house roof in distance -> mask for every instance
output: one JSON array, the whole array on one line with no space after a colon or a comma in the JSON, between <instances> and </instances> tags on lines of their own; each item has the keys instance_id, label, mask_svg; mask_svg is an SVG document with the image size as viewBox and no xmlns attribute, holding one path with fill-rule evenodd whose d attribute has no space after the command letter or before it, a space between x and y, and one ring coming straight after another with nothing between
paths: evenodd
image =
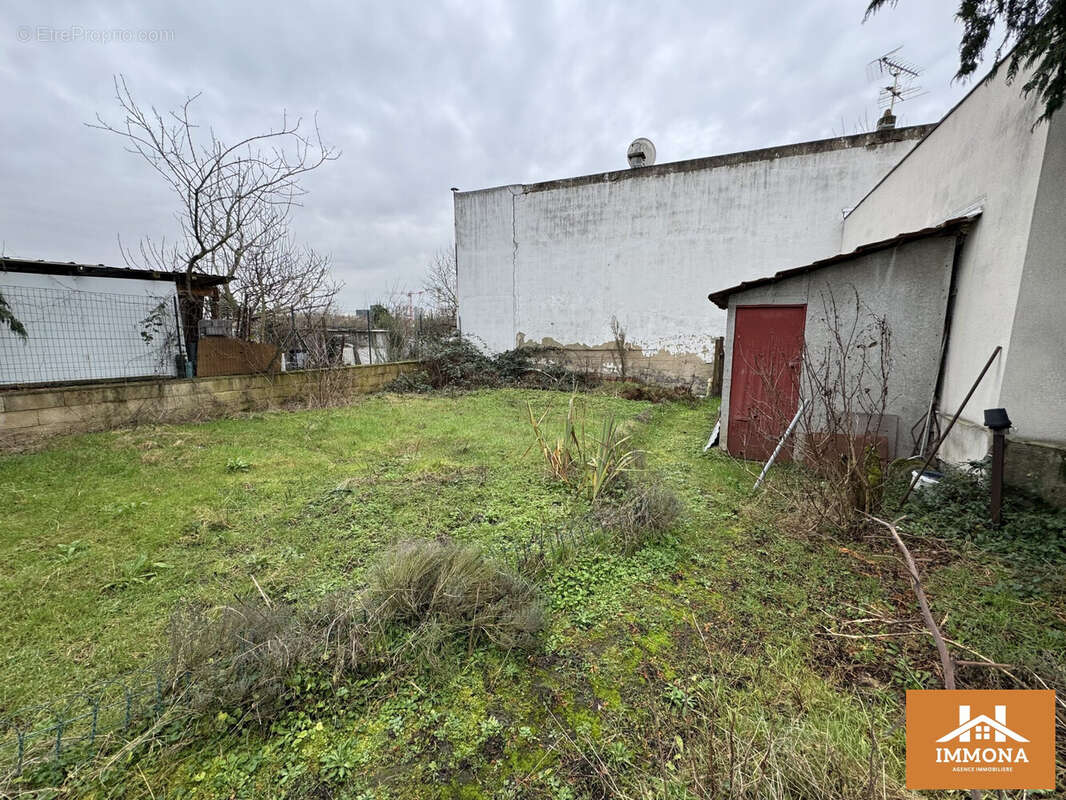
<instances>
[{"instance_id":1,"label":"house roof in distance","mask_svg":"<svg viewBox=\"0 0 1066 800\"><path fill-rule=\"evenodd\" d=\"M773 275L750 281L745 281L733 286L710 293L707 298L721 309L728 309L728 300L731 295L756 287L772 283L853 259L915 240L933 236L965 234L968 228L981 213L976 213L968 216L952 218L938 225L900 234L891 238L862 245L851 251L815 261L809 264L776 272Z\"/></svg>"},{"instance_id":2,"label":"house roof in distance","mask_svg":"<svg viewBox=\"0 0 1066 800\"><path fill-rule=\"evenodd\" d=\"M52 275L78 276L163 281L173 283L184 282L186 275L184 271L162 271L114 267L101 264L94 265L66 262L0 257L0 271ZM202 289L214 287L228 283L231 278L194 272L191 277L193 288Z\"/></svg>"}]
</instances>

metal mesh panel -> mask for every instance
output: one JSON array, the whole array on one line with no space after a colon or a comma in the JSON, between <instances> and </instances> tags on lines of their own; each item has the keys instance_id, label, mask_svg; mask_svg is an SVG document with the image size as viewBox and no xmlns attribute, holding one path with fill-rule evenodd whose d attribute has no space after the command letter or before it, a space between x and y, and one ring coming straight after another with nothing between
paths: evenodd
<instances>
[{"instance_id":1,"label":"metal mesh panel","mask_svg":"<svg viewBox=\"0 0 1066 800\"><path fill-rule=\"evenodd\" d=\"M14 315L26 329L27 337L23 339L4 327L0 327L0 385L52 383L177 375L176 357L182 353L174 295L142 296L82 291L78 290L0 285L0 291Z\"/></svg>"}]
</instances>

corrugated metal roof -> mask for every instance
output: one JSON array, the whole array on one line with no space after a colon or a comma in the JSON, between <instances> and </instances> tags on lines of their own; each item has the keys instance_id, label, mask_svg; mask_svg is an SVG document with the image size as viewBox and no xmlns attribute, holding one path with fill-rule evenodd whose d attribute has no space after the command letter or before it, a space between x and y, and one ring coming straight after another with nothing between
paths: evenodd
<instances>
[{"instance_id":1,"label":"corrugated metal roof","mask_svg":"<svg viewBox=\"0 0 1066 800\"><path fill-rule=\"evenodd\" d=\"M177 283L184 282L186 275L185 271L161 271L114 267L101 264L94 265L65 262L0 257L0 271L38 274L82 276L164 281ZM193 287L204 288L226 284L231 280L226 277L195 272L191 275Z\"/></svg>"},{"instance_id":2,"label":"corrugated metal roof","mask_svg":"<svg viewBox=\"0 0 1066 800\"><path fill-rule=\"evenodd\" d=\"M809 264L777 272L773 275L750 281L745 281L733 286L710 293L707 298L721 309L728 309L728 297L736 293L775 282L843 262L925 237L943 235L957 235L965 232L966 228L979 217L980 213L967 216L952 218L938 225L910 232L903 233L891 238L862 245L852 251L815 261Z\"/></svg>"}]
</instances>

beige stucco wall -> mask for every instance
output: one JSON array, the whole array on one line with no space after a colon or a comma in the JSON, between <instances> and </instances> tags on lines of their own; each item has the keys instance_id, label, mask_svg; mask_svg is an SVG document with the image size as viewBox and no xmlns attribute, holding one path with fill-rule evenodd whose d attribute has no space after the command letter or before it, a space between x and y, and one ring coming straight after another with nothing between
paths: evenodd
<instances>
[{"instance_id":1,"label":"beige stucco wall","mask_svg":"<svg viewBox=\"0 0 1066 800\"><path fill-rule=\"evenodd\" d=\"M347 367L339 369L296 371L277 374L133 382L5 392L0 392L0 448L15 447L52 435L108 429L138 424L214 418L237 412L302 403L324 403L378 390L400 375L416 368L417 361Z\"/></svg>"}]
</instances>

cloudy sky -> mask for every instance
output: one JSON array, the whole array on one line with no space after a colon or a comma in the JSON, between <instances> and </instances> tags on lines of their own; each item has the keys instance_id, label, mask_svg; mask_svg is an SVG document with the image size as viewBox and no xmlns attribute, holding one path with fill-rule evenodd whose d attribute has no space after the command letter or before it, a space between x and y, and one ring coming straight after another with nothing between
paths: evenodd
<instances>
[{"instance_id":1,"label":"cloudy sky","mask_svg":"<svg viewBox=\"0 0 1066 800\"><path fill-rule=\"evenodd\" d=\"M639 134L655 141L661 162L829 137L870 127L878 117L877 86L867 75L867 62L901 44L903 57L926 68L921 83L927 93L901 106L900 125L935 121L970 87L952 83L960 31L952 16L958 0L903 0L863 25L864 0L712 0L684 2L518 2L294 2L9 2L0 6L0 94L5 100L0 125L0 240L5 255L122 265L118 243L173 234L175 203L156 175L115 137L85 126L97 113L118 122L111 78L121 72L140 101L167 110L197 91L196 118L226 140L278 126L282 114L317 116L325 138L344 154L305 180L310 193L293 221L296 238L333 254L345 308L361 307L395 289L416 288L432 252L452 242L452 185L466 190L624 168L626 145Z\"/></svg>"}]
</instances>

